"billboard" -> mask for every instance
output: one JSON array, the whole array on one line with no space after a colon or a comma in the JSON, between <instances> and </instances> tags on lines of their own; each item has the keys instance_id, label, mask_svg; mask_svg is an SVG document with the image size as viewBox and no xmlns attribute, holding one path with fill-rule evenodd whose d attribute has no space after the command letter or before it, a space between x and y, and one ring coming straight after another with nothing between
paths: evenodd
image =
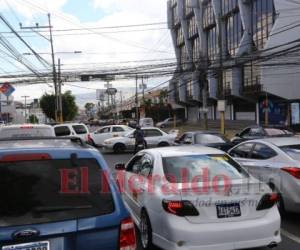
<instances>
[{"instance_id":1,"label":"billboard","mask_svg":"<svg viewBox=\"0 0 300 250\"><path fill-rule=\"evenodd\" d=\"M15 88L11 85L8 83L4 83L0 88L0 92L4 94L5 96L9 97L15 90Z\"/></svg>"}]
</instances>

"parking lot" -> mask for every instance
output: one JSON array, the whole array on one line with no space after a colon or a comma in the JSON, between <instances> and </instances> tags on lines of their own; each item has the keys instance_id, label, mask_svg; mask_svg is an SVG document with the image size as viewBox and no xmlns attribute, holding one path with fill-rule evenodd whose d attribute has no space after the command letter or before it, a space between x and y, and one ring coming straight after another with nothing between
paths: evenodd
<instances>
[{"instance_id":1,"label":"parking lot","mask_svg":"<svg viewBox=\"0 0 300 250\"><path fill-rule=\"evenodd\" d=\"M275 249L282 250L295 250L300 249L300 214L288 214L283 218L282 219L282 243ZM132 156L132 154L102 154L109 165L109 166L114 172L114 167L116 163L124 163L128 161ZM265 250L269 248L260 248L261 250ZM139 245L138 249L142 249Z\"/></svg>"}]
</instances>

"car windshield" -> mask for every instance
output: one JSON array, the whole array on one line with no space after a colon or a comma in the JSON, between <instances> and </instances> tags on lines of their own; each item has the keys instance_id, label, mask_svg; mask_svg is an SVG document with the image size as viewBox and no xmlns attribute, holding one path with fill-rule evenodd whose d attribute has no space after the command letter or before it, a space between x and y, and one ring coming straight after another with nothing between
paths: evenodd
<instances>
[{"instance_id":1,"label":"car windshield","mask_svg":"<svg viewBox=\"0 0 300 250\"><path fill-rule=\"evenodd\" d=\"M50 128L43 128L26 127L22 128L3 128L0 132L0 138L15 138L34 137L49 137L54 136L54 133L52 129Z\"/></svg>"},{"instance_id":2,"label":"car windshield","mask_svg":"<svg viewBox=\"0 0 300 250\"><path fill-rule=\"evenodd\" d=\"M175 183L179 183L183 182L183 176L187 177L188 182L192 182L195 177L203 175L207 170L210 181L216 176L227 176L230 180L235 179L241 179L249 176L241 167L241 166L234 161L227 155L189 155L187 156L165 157L163 159L163 168L166 179L170 182Z\"/></svg>"},{"instance_id":3,"label":"car windshield","mask_svg":"<svg viewBox=\"0 0 300 250\"><path fill-rule=\"evenodd\" d=\"M195 143L198 144L203 144L220 143L226 143L226 140L220 136L219 135L207 134L196 134L195 139Z\"/></svg>"},{"instance_id":4,"label":"car windshield","mask_svg":"<svg viewBox=\"0 0 300 250\"><path fill-rule=\"evenodd\" d=\"M112 195L108 188L102 193L101 189L103 182L100 176L102 172L99 165L95 159L77 159L75 163L68 159L61 159L57 160L28 161L6 162L0 162L0 193L2 201L0 208L0 227L45 223L89 217L97 216L114 212L114 205ZM87 188L90 194L84 194L79 192L75 192L77 188L83 188L75 186L73 181L80 183L83 169L84 167L88 178ZM70 191L66 192L66 184L63 180L63 173L68 173L69 178L73 180L66 183Z\"/></svg>"},{"instance_id":5,"label":"car windshield","mask_svg":"<svg viewBox=\"0 0 300 250\"><path fill-rule=\"evenodd\" d=\"M280 148L292 158L295 160L300 161L300 144L296 145L288 145L280 147Z\"/></svg>"}]
</instances>

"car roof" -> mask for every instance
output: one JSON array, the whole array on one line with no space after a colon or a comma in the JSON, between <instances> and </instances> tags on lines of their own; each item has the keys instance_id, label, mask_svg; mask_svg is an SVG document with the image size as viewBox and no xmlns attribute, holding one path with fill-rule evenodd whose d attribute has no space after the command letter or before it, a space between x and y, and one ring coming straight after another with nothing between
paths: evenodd
<instances>
[{"instance_id":1,"label":"car roof","mask_svg":"<svg viewBox=\"0 0 300 250\"><path fill-rule=\"evenodd\" d=\"M1 129L18 129L27 127L38 128L51 128L52 130L52 126L44 124L16 124L14 125L9 125L1 127Z\"/></svg>"},{"instance_id":2,"label":"car roof","mask_svg":"<svg viewBox=\"0 0 300 250\"><path fill-rule=\"evenodd\" d=\"M267 138L255 140L251 140L250 142L265 142L273 144L279 147L291 145L300 145L300 137L296 136L292 136L294 137L277 137Z\"/></svg>"},{"instance_id":3,"label":"car roof","mask_svg":"<svg viewBox=\"0 0 300 250\"><path fill-rule=\"evenodd\" d=\"M204 131L198 130L200 131L188 131L183 134L209 134L216 135L220 135L220 133L216 131L208 131L202 130Z\"/></svg>"},{"instance_id":4,"label":"car roof","mask_svg":"<svg viewBox=\"0 0 300 250\"><path fill-rule=\"evenodd\" d=\"M27 138L23 140L20 139L16 140L15 139L7 140L1 140L0 138L0 151L2 150L23 149L21 150L32 149L67 149L65 148L74 149L82 149L83 145L79 143L73 141L69 138L58 138L60 139L52 138L54 139L46 138L45 139L39 138L40 139L32 138Z\"/></svg>"},{"instance_id":5,"label":"car roof","mask_svg":"<svg viewBox=\"0 0 300 250\"><path fill-rule=\"evenodd\" d=\"M87 126L83 123L61 123L63 124L58 124L53 127L64 126L69 126L80 125Z\"/></svg>"},{"instance_id":6,"label":"car roof","mask_svg":"<svg viewBox=\"0 0 300 250\"><path fill-rule=\"evenodd\" d=\"M143 150L142 152L148 152L154 154L159 154L163 157L185 156L188 155L203 155L220 154L224 154L224 152L220 150L213 148L202 146L178 146L174 147L166 147L162 149L163 148L156 148Z\"/></svg>"}]
</instances>

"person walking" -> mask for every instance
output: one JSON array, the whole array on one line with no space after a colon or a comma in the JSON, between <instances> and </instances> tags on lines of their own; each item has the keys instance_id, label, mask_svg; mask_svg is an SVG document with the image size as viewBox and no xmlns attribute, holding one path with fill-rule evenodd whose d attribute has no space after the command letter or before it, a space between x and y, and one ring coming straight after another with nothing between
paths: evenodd
<instances>
[{"instance_id":1,"label":"person walking","mask_svg":"<svg viewBox=\"0 0 300 250\"><path fill-rule=\"evenodd\" d=\"M135 132L134 131L135 145L134 154L137 153L138 149L139 146L142 145L144 150L145 147L146 149L146 143L144 137L144 131L139 127L141 126L137 126Z\"/></svg>"}]
</instances>

